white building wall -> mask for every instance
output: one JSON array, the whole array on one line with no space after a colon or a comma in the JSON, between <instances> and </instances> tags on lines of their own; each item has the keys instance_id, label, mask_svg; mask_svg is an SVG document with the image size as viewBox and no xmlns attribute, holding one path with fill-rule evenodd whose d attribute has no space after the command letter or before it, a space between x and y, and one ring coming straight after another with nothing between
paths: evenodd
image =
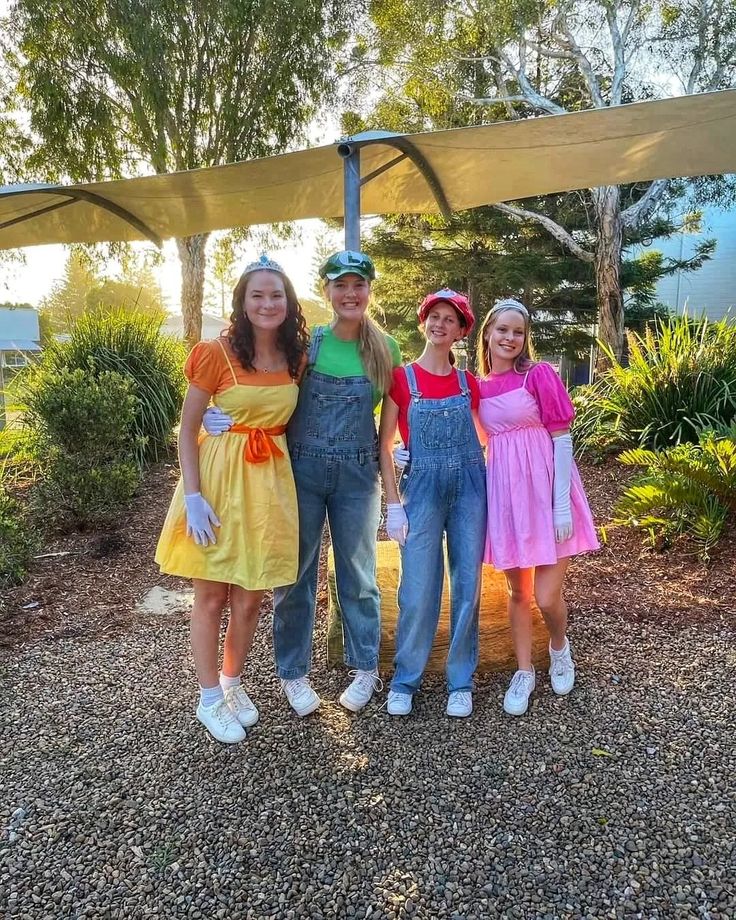
<instances>
[{"instance_id":1,"label":"white building wall","mask_svg":"<svg viewBox=\"0 0 736 920\"><path fill-rule=\"evenodd\" d=\"M704 313L711 319L720 319L729 314L736 323L736 210L724 211L709 209L704 212L701 234L680 233L668 239L655 240L646 248L662 252L666 257L685 258L694 255L697 243L709 238L716 238L717 245L713 258L696 272L679 272L661 280L657 287L657 299L670 307L672 311L681 314L686 310L691 316L698 316Z\"/></svg>"}]
</instances>

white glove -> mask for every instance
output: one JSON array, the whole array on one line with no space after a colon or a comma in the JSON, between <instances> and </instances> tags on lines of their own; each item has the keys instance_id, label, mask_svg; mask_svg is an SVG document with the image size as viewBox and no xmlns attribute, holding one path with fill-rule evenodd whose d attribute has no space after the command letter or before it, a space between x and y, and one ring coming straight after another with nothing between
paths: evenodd
<instances>
[{"instance_id":1,"label":"white glove","mask_svg":"<svg viewBox=\"0 0 736 920\"><path fill-rule=\"evenodd\" d=\"M191 536L198 545L206 546L210 543L214 545L216 540L212 525L219 528L222 524L212 509L200 493L193 493L184 496L187 524L187 536Z\"/></svg>"},{"instance_id":2,"label":"white glove","mask_svg":"<svg viewBox=\"0 0 736 920\"><path fill-rule=\"evenodd\" d=\"M570 434L565 434L553 438L553 462L554 470L553 493L553 520L556 542L561 543L571 538L573 534L573 527L570 494L571 478L573 459L573 446Z\"/></svg>"},{"instance_id":3,"label":"white glove","mask_svg":"<svg viewBox=\"0 0 736 920\"><path fill-rule=\"evenodd\" d=\"M400 546L404 546L408 530L408 519L401 503L389 503L387 506L387 514L386 529L390 539L396 541Z\"/></svg>"},{"instance_id":4,"label":"white glove","mask_svg":"<svg viewBox=\"0 0 736 920\"><path fill-rule=\"evenodd\" d=\"M403 442L393 449L393 454L394 464L398 469L403 470L410 461L410 451L404 446Z\"/></svg>"},{"instance_id":5,"label":"white glove","mask_svg":"<svg viewBox=\"0 0 736 920\"><path fill-rule=\"evenodd\" d=\"M234 423L233 418L218 408L219 407L212 406L205 411L202 420L202 424L208 434L212 436L218 436L225 432L227 432Z\"/></svg>"}]
</instances>

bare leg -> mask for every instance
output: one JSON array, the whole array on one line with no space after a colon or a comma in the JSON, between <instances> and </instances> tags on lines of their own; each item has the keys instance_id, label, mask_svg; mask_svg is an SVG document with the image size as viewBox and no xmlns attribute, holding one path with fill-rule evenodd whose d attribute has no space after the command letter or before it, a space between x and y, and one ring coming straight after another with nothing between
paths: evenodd
<instances>
[{"instance_id":1,"label":"bare leg","mask_svg":"<svg viewBox=\"0 0 736 920\"><path fill-rule=\"evenodd\" d=\"M532 570L516 568L504 571L507 582L509 594L508 611L513 643L519 670L532 671L531 653L532 642L531 600L532 596Z\"/></svg>"},{"instance_id":2,"label":"bare leg","mask_svg":"<svg viewBox=\"0 0 736 920\"><path fill-rule=\"evenodd\" d=\"M549 632L552 650L559 651L564 648L567 629L568 615L567 605L562 595L562 587L570 558L563 558L553 565L541 566L536 568L534 583L534 591L537 603L543 616Z\"/></svg>"},{"instance_id":3,"label":"bare leg","mask_svg":"<svg viewBox=\"0 0 736 920\"><path fill-rule=\"evenodd\" d=\"M246 659L251 649L258 622L264 591L249 591L233 584L230 588L230 616L225 636L222 672L226 677L239 677Z\"/></svg>"},{"instance_id":4,"label":"bare leg","mask_svg":"<svg viewBox=\"0 0 736 920\"><path fill-rule=\"evenodd\" d=\"M218 686L218 660L219 632L222 612L227 602L228 584L199 579L193 580L195 598L191 616L190 639L197 677L202 687L211 688Z\"/></svg>"}]
</instances>

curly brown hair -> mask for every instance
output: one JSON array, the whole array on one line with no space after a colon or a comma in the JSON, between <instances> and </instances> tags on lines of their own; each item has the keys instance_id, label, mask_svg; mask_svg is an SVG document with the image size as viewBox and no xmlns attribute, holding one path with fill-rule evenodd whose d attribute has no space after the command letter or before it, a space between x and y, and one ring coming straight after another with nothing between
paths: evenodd
<instances>
[{"instance_id":1,"label":"curly brown hair","mask_svg":"<svg viewBox=\"0 0 736 920\"><path fill-rule=\"evenodd\" d=\"M295 379L299 376L305 355L309 346L309 335L303 313L292 283L286 275L280 275L283 281L287 303L287 315L277 332L277 345L286 358L290 375ZM255 345L252 325L244 310L244 301L249 279L256 272L246 272L240 278L233 291L232 304L232 311L228 333L228 340L241 365L247 370L254 370Z\"/></svg>"}]
</instances>

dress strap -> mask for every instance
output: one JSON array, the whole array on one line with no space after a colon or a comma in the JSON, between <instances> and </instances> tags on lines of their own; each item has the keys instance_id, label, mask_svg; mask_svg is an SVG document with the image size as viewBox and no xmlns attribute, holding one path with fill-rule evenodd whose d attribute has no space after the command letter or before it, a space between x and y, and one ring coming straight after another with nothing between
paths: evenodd
<instances>
[{"instance_id":1,"label":"dress strap","mask_svg":"<svg viewBox=\"0 0 736 920\"><path fill-rule=\"evenodd\" d=\"M408 363L404 368L411 398L416 399L421 399L421 392L418 387L415 371L412 363Z\"/></svg>"},{"instance_id":2,"label":"dress strap","mask_svg":"<svg viewBox=\"0 0 736 920\"><path fill-rule=\"evenodd\" d=\"M467 380L467 375L464 370L456 369L456 372L461 390L461 394L466 398L470 397L470 391L469 386Z\"/></svg>"},{"instance_id":3,"label":"dress strap","mask_svg":"<svg viewBox=\"0 0 736 920\"><path fill-rule=\"evenodd\" d=\"M223 352L225 359L230 370L233 378L234 384L237 385L238 381L233 367L222 339L222 337L218 337L217 340Z\"/></svg>"},{"instance_id":4,"label":"dress strap","mask_svg":"<svg viewBox=\"0 0 736 920\"><path fill-rule=\"evenodd\" d=\"M524 376L524 378L522 382L522 388L526 388L527 379L529 375L530 370L527 370L527 371Z\"/></svg>"},{"instance_id":5,"label":"dress strap","mask_svg":"<svg viewBox=\"0 0 736 920\"><path fill-rule=\"evenodd\" d=\"M308 366L312 366L316 363L318 352L322 342L324 334L324 326L317 326L314 330L310 345L308 357Z\"/></svg>"}]
</instances>

